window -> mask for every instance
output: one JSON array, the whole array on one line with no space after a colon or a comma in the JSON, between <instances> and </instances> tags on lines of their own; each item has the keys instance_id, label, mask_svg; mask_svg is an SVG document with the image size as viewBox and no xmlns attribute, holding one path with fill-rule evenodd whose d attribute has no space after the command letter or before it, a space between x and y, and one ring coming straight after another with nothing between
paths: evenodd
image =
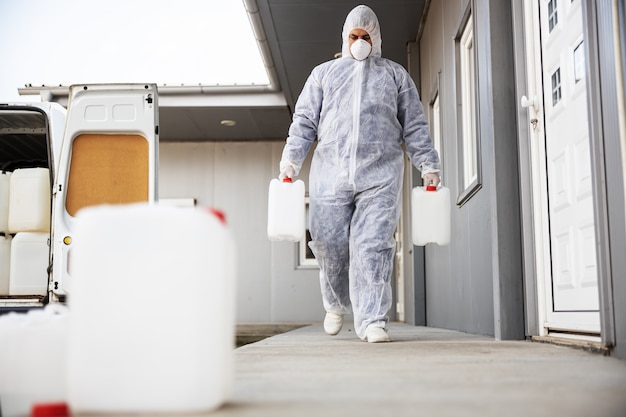
<instances>
[{"instance_id":1,"label":"window","mask_svg":"<svg viewBox=\"0 0 626 417\"><path fill-rule=\"evenodd\" d=\"M457 70L457 95L459 104L458 123L459 128L458 135L461 166L459 168L459 184L462 191L457 201L457 205L462 205L481 188L480 182L479 141L477 129L476 68L474 35L471 10L468 9L457 34L456 40L458 65Z\"/></svg>"},{"instance_id":2,"label":"window","mask_svg":"<svg viewBox=\"0 0 626 417\"><path fill-rule=\"evenodd\" d=\"M461 41L461 76L462 98L462 110L463 150L464 148L463 156L464 188L468 187L476 178L477 173L476 166L476 128L475 105L475 82L474 84L475 71L473 29L470 21L464 31Z\"/></svg>"},{"instance_id":3,"label":"window","mask_svg":"<svg viewBox=\"0 0 626 417\"><path fill-rule=\"evenodd\" d=\"M558 23L558 21L557 0L550 0L548 4L548 12L549 30L551 33L554 28L555 28Z\"/></svg>"},{"instance_id":4,"label":"window","mask_svg":"<svg viewBox=\"0 0 626 417\"><path fill-rule=\"evenodd\" d=\"M309 196L305 197L305 201L306 209L305 207L306 223L305 240L298 243L298 258L299 256L298 265L300 267L318 267L318 264L314 255L308 244L312 240L310 232L309 201Z\"/></svg>"},{"instance_id":5,"label":"window","mask_svg":"<svg viewBox=\"0 0 626 417\"><path fill-rule=\"evenodd\" d=\"M554 106L561 100L562 96L561 83L561 79L560 68L556 68L558 69L553 73L551 77L552 97L552 105Z\"/></svg>"},{"instance_id":6,"label":"window","mask_svg":"<svg viewBox=\"0 0 626 417\"><path fill-rule=\"evenodd\" d=\"M583 42L582 40L574 50L573 56L574 60L574 70L575 82L577 83L583 79L585 75L585 58L584 53Z\"/></svg>"},{"instance_id":7,"label":"window","mask_svg":"<svg viewBox=\"0 0 626 417\"><path fill-rule=\"evenodd\" d=\"M432 128L432 132L433 146L437 151L441 160L442 157L441 147L441 143L442 145L441 122L440 103L439 94L437 94L432 104L432 122L431 124Z\"/></svg>"},{"instance_id":8,"label":"window","mask_svg":"<svg viewBox=\"0 0 626 417\"><path fill-rule=\"evenodd\" d=\"M437 150L441 164L441 169L440 176L443 171L443 153L442 146L443 142L442 133L442 124L440 106L440 84L441 72L439 72L434 93L431 94L430 107L430 115L431 119L430 122L431 136L434 149Z\"/></svg>"}]
</instances>

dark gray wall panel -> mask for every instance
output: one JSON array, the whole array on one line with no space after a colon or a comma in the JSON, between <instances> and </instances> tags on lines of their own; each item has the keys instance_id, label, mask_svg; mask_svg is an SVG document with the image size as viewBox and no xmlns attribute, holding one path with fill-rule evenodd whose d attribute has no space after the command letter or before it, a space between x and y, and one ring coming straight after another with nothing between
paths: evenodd
<instances>
[{"instance_id":1,"label":"dark gray wall panel","mask_svg":"<svg viewBox=\"0 0 626 417\"><path fill-rule=\"evenodd\" d=\"M430 122L429 95L439 87L442 123L443 147L442 157L443 165L442 178L443 184L449 187L453 198L451 225L452 240L450 245L442 247L430 244L425 249L425 267L426 321L428 326L439 327L479 334L494 335L491 222L491 199L490 195L491 179L486 179L481 190L462 206L457 206L453 203L462 191L457 181L459 165L459 146L457 134L457 109L455 44L452 38L457 31L467 3L463 0L434 0L431 4L420 42L421 60L421 94Z\"/></svg>"},{"instance_id":2,"label":"dark gray wall panel","mask_svg":"<svg viewBox=\"0 0 626 417\"><path fill-rule=\"evenodd\" d=\"M492 0L478 0L471 2L476 46L479 160L481 167L480 189L461 206L454 206L452 212L452 242L448 247L427 246L425 253L426 319L428 325L481 334L493 335L500 339L521 339L525 338L524 325L523 282L521 247L515 84L513 55L512 14L510 2ZM440 83L439 89L443 131L443 183L449 187L455 198L463 193L459 178L460 161L459 106L455 44L452 38L458 31L464 15L470 5L469 1L435 1L431 3L420 43L421 53L421 93L437 91L436 82Z\"/></svg>"}]
</instances>

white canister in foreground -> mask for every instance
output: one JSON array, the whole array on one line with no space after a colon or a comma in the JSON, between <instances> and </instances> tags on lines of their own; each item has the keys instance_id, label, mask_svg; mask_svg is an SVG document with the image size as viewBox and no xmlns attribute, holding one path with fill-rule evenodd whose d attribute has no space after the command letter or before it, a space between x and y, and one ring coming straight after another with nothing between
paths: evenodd
<instances>
[{"instance_id":1,"label":"white canister in foreground","mask_svg":"<svg viewBox=\"0 0 626 417\"><path fill-rule=\"evenodd\" d=\"M66 398L65 374L66 368L66 351L68 328L70 317L68 309L61 304L48 304L44 309L32 309L27 313L17 313L13 312L0 316L0 415L7 417L24 417L30 415L32 407L37 404L62 403Z\"/></svg>"},{"instance_id":2,"label":"white canister in foreground","mask_svg":"<svg viewBox=\"0 0 626 417\"><path fill-rule=\"evenodd\" d=\"M68 297L72 315L68 345L68 401L73 413L176 413L209 411L219 407L230 395L232 384L235 325L235 254L234 241L222 218L206 210L137 204L122 206L102 206L85 209L78 213L71 262L73 288Z\"/></svg>"}]
</instances>

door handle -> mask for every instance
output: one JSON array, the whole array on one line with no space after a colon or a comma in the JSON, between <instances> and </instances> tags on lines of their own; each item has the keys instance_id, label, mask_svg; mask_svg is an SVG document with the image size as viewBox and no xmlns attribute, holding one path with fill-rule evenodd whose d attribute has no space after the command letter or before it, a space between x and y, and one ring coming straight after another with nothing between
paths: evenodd
<instances>
[{"instance_id":1,"label":"door handle","mask_svg":"<svg viewBox=\"0 0 626 417\"><path fill-rule=\"evenodd\" d=\"M533 97L529 99L525 94L521 99L521 106L524 108L532 107L537 113L538 109L538 101L536 97Z\"/></svg>"}]
</instances>

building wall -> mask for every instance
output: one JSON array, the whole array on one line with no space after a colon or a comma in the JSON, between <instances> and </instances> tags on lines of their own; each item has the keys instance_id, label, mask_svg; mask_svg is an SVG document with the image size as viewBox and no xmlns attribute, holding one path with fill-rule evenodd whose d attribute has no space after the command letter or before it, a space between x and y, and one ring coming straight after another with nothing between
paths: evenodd
<instances>
[{"instance_id":1,"label":"building wall","mask_svg":"<svg viewBox=\"0 0 626 417\"><path fill-rule=\"evenodd\" d=\"M509 3L493 0L432 0L420 42L420 81L422 98L432 124L429 103L438 91L441 108L443 183L450 188L453 199L451 222L452 242L448 247L427 246L425 254L426 298L426 313L427 325L493 336L504 339L524 338L521 248L517 155L516 113L512 55L511 12ZM462 157L460 130L460 97L457 73L459 66L455 39L469 9L473 20L476 74L476 123L478 135L478 161L480 172L478 191L462 204L453 204L464 192L460 173Z\"/></svg>"},{"instance_id":2,"label":"building wall","mask_svg":"<svg viewBox=\"0 0 626 417\"><path fill-rule=\"evenodd\" d=\"M489 180L485 178L486 183L467 203L459 207L454 203L462 191L458 182L459 152L457 129L456 66L454 34L458 31L465 8L465 0L432 0L420 45L421 57L421 92L424 105L431 123L432 119L429 103L436 92L439 91L442 126L442 183L451 189L452 200L451 227L451 243L448 247L427 246L425 253L426 277L426 317L428 326L445 328L481 334L493 335L493 297L490 235L491 225L489 217Z\"/></svg>"},{"instance_id":3,"label":"building wall","mask_svg":"<svg viewBox=\"0 0 626 417\"><path fill-rule=\"evenodd\" d=\"M305 323L322 321L323 315L317 268L298 268L297 244L289 242L270 242L267 237L267 205L269 181L278 176L278 164L284 142L232 142L166 142L160 144L159 198L196 198L198 206L209 206L225 211L228 224L234 234L237 250L237 323ZM303 169L302 178L307 178L308 164Z\"/></svg>"}]
</instances>

